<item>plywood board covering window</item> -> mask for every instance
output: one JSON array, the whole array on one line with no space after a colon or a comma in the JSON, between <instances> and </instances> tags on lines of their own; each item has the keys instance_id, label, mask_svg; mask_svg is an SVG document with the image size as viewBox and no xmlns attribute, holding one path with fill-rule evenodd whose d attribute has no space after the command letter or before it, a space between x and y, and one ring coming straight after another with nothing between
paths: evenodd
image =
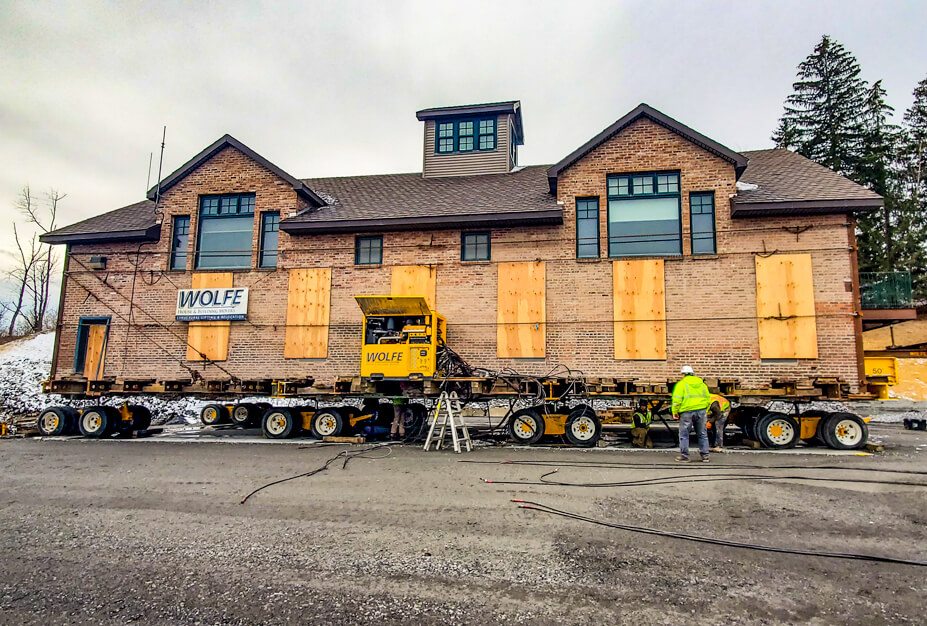
<instances>
[{"instance_id":1,"label":"plywood board covering window","mask_svg":"<svg viewBox=\"0 0 927 626\"><path fill-rule=\"evenodd\" d=\"M87 333L86 352L84 360L84 369L83 374L89 380L101 380L103 376L103 365L105 360L107 339L108 335L108 324L91 324L87 326Z\"/></svg>"},{"instance_id":2,"label":"plywood board covering window","mask_svg":"<svg viewBox=\"0 0 927 626\"><path fill-rule=\"evenodd\" d=\"M331 268L315 268L313 269L294 269L289 271L289 281L284 354L284 358L327 358L330 317L331 283Z\"/></svg>"},{"instance_id":3,"label":"plywood board covering window","mask_svg":"<svg viewBox=\"0 0 927 626\"><path fill-rule=\"evenodd\" d=\"M756 272L756 293L760 358L765 359L813 359L818 357L812 263L811 254L778 254L767 257L755 256Z\"/></svg>"},{"instance_id":4,"label":"plywood board covering window","mask_svg":"<svg viewBox=\"0 0 927 626\"><path fill-rule=\"evenodd\" d=\"M230 321L199 321L189 322L186 359L190 361L203 361L204 357L211 361L222 361L227 360L229 343ZM193 273L191 288L200 289L229 288L233 287L233 273L209 273Z\"/></svg>"},{"instance_id":5,"label":"plywood board covering window","mask_svg":"<svg viewBox=\"0 0 927 626\"><path fill-rule=\"evenodd\" d=\"M613 262L614 332L615 359L652 360L666 360L666 328L664 270L663 260L629 260Z\"/></svg>"},{"instance_id":6,"label":"plywood board covering window","mask_svg":"<svg viewBox=\"0 0 927 626\"><path fill-rule=\"evenodd\" d=\"M404 296L423 296L431 309L436 310L436 266L393 266L391 277L391 295Z\"/></svg>"},{"instance_id":7,"label":"plywood board covering window","mask_svg":"<svg viewBox=\"0 0 927 626\"><path fill-rule=\"evenodd\" d=\"M498 263L497 330L497 357L502 358L545 358L546 324L546 278L544 262L524 262L522 263Z\"/></svg>"}]
</instances>

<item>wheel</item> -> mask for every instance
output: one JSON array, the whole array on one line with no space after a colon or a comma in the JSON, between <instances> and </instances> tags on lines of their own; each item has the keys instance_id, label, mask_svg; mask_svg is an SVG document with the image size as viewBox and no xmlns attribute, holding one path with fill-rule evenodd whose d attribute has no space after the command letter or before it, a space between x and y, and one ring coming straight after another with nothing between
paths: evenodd
<instances>
[{"instance_id":1,"label":"wheel","mask_svg":"<svg viewBox=\"0 0 927 626\"><path fill-rule=\"evenodd\" d=\"M261 422L263 435L267 438L278 439L288 438L293 436L299 432L300 428L297 424L297 416L287 408L272 408L265 413Z\"/></svg>"},{"instance_id":2,"label":"wheel","mask_svg":"<svg viewBox=\"0 0 927 626\"><path fill-rule=\"evenodd\" d=\"M152 417L149 409L140 405L129 405L128 408L132 417L132 429L136 431L146 430L150 427Z\"/></svg>"},{"instance_id":3,"label":"wheel","mask_svg":"<svg viewBox=\"0 0 927 626\"><path fill-rule=\"evenodd\" d=\"M761 417L756 423L755 429L761 443L768 448L777 449L793 448L799 439L799 426L797 421L792 417L786 414L773 412Z\"/></svg>"},{"instance_id":4,"label":"wheel","mask_svg":"<svg viewBox=\"0 0 927 626\"><path fill-rule=\"evenodd\" d=\"M50 407L42 412L37 419L36 427L43 436L54 436L66 434L70 430L72 421L71 417L65 407Z\"/></svg>"},{"instance_id":5,"label":"wheel","mask_svg":"<svg viewBox=\"0 0 927 626\"><path fill-rule=\"evenodd\" d=\"M517 411L511 417L508 423L508 428L509 434L513 440L523 444L532 444L536 443L543 437L544 431L544 421L534 409L529 408Z\"/></svg>"},{"instance_id":6,"label":"wheel","mask_svg":"<svg viewBox=\"0 0 927 626\"><path fill-rule=\"evenodd\" d=\"M404 410L402 416L405 434L406 438L415 438L419 436L424 427L426 422L427 410L425 406L420 404L409 404Z\"/></svg>"},{"instance_id":7,"label":"wheel","mask_svg":"<svg viewBox=\"0 0 927 626\"><path fill-rule=\"evenodd\" d=\"M215 404L211 404L204 407L201 412L200 419L203 424L209 426L218 424L230 421L229 410L223 405Z\"/></svg>"},{"instance_id":8,"label":"wheel","mask_svg":"<svg viewBox=\"0 0 927 626\"><path fill-rule=\"evenodd\" d=\"M601 435L601 423L594 411L588 407L578 407L569 413L565 425L565 434L566 438L571 445L582 447L594 447L597 443Z\"/></svg>"},{"instance_id":9,"label":"wheel","mask_svg":"<svg viewBox=\"0 0 927 626\"><path fill-rule=\"evenodd\" d=\"M252 427L258 424L262 415L268 409L261 410L258 404L245 403L241 403L234 406L230 413L230 420L235 425L244 428Z\"/></svg>"},{"instance_id":10,"label":"wheel","mask_svg":"<svg viewBox=\"0 0 927 626\"><path fill-rule=\"evenodd\" d=\"M338 436L342 431L344 426L345 420L341 412L336 408L324 408L315 412L311 420L311 429L312 436L318 439L322 439L327 436Z\"/></svg>"},{"instance_id":11,"label":"wheel","mask_svg":"<svg viewBox=\"0 0 927 626\"><path fill-rule=\"evenodd\" d=\"M119 414L112 407L100 406L94 406L84 410L81 414L78 422L80 433L86 437L96 438L100 438L108 436L113 433Z\"/></svg>"},{"instance_id":12,"label":"wheel","mask_svg":"<svg viewBox=\"0 0 927 626\"><path fill-rule=\"evenodd\" d=\"M851 413L833 413L821 422L821 435L826 444L833 449L844 450L858 449L864 446L868 439L868 428L861 418Z\"/></svg>"}]
</instances>

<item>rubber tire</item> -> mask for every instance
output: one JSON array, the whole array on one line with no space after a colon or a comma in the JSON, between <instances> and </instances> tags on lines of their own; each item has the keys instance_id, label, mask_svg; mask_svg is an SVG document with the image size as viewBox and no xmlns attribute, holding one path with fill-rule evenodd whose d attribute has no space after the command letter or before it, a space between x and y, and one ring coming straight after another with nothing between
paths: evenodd
<instances>
[{"instance_id":1,"label":"rubber tire","mask_svg":"<svg viewBox=\"0 0 927 626\"><path fill-rule=\"evenodd\" d=\"M413 418L405 423L405 438L412 439L419 437L423 431L425 427L427 419L427 408L421 404L414 403L407 406L413 411Z\"/></svg>"},{"instance_id":2,"label":"rubber tire","mask_svg":"<svg viewBox=\"0 0 927 626\"><path fill-rule=\"evenodd\" d=\"M113 433L115 429L115 422L112 407L100 406L93 406L86 409L81 413L78 424L80 432L84 437L93 438L103 438L107 437ZM100 417L98 429L94 430L89 430L85 425L88 414L96 414Z\"/></svg>"},{"instance_id":3,"label":"rubber tire","mask_svg":"<svg viewBox=\"0 0 927 626\"><path fill-rule=\"evenodd\" d=\"M146 407L139 405L129 405L128 408L130 411L132 418L132 429L135 431L141 431L146 430L150 427L152 418L150 410Z\"/></svg>"},{"instance_id":4,"label":"rubber tire","mask_svg":"<svg viewBox=\"0 0 927 626\"><path fill-rule=\"evenodd\" d=\"M821 435L827 446L833 449L840 450L851 450L863 448L868 440L868 425L860 418L854 414L842 412L833 413L821 422ZM862 435L859 441L855 444L845 444L838 441L836 437L836 429L837 423L848 419L854 421L861 428Z\"/></svg>"},{"instance_id":5,"label":"rubber tire","mask_svg":"<svg viewBox=\"0 0 927 626\"><path fill-rule=\"evenodd\" d=\"M224 405L214 404L208 404L201 411L200 420L203 425L210 426L229 422L230 418L228 410ZM206 414L211 409L215 411L215 418L211 419L207 419Z\"/></svg>"},{"instance_id":6,"label":"rubber tire","mask_svg":"<svg viewBox=\"0 0 927 626\"><path fill-rule=\"evenodd\" d=\"M37 419L36 426L42 436L57 436L67 434L71 426L72 419L65 409L65 407L51 407L41 412ZM53 415L56 420L54 428L48 429L43 422L43 417L49 414Z\"/></svg>"},{"instance_id":7,"label":"rubber tire","mask_svg":"<svg viewBox=\"0 0 927 626\"><path fill-rule=\"evenodd\" d=\"M80 415L80 413L75 407L66 406L61 408L69 415L69 423L65 434L70 435L80 435L78 422Z\"/></svg>"},{"instance_id":8,"label":"rubber tire","mask_svg":"<svg viewBox=\"0 0 927 626\"><path fill-rule=\"evenodd\" d=\"M586 406L581 406L570 412L565 423L565 436L567 440L571 445L579 447L595 447L600 439L602 426L600 421L594 410ZM585 440L577 438L572 431L571 427L573 422L582 417L589 417L593 423L593 432L590 438Z\"/></svg>"},{"instance_id":9,"label":"rubber tire","mask_svg":"<svg viewBox=\"0 0 927 626\"><path fill-rule=\"evenodd\" d=\"M800 428L798 422L792 417L784 413L770 412L760 418L756 423L755 429L760 442L766 447L772 449L783 449L794 448L797 443L800 439ZM784 421L791 427L793 435L791 439L786 442L776 442L769 436L768 429L775 420Z\"/></svg>"},{"instance_id":10,"label":"rubber tire","mask_svg":"<svg viewBox=\"0 0 927 626\"><path fill-rule=\"evenodd\" d=\"M301 432L301 425L297 425L297 417L289 408L281 407L279 408L272 408L265 412L261 420L262 433L265 438L278 439L290 438ZM271 418L278 415L284 419L284 426L282 430L278 432L274 429L272 430L268 428L268 423Z\"/></svg>"},{"instance_id":11,"label":"rubber tire","mask_svg":"<svg viewBox=\"0 0 927 626\"><path fill-rule=\"evenodd\" d=\"M342 434L346 420L339 408L329 407L323 408L315 412L312 417L310 422L311 426L310 431L313 437L321 440L325 436L338 436ZM331 417L334 421L334 427L332 431L324 434L318 430L317 423L326 417Z\"/></svg>"},{"instance_id":12,"label":"rubber tire","mask_svg":"<svg viewBox=\"0 0 927 626\"><path fill-rule=\"evenodd\" d=\"M543 437L545 428L545 422L538 412L531 408L526 408L515 412L509 419L507 427L510 438L517 442L526 445L536 444ZM527 423L521 420L523 417L532 419L536 425L535 431L528 437L520 437L516 435L516 425Z\"/></svg>"},{"instance_id":13,"label":"rubber tire","mask_svg":"<svg viewBox=\"0 0 927 626\"><path fill-rule=\"evenodd\" d=\"M230 413L230 420L232 424L242 428L249 428L258 424L266 408L263 412L257 404L247 403L239 403L233 407ZM244 413L244 418L242 419L242 413Z\"/></svg>"}]
</instances>

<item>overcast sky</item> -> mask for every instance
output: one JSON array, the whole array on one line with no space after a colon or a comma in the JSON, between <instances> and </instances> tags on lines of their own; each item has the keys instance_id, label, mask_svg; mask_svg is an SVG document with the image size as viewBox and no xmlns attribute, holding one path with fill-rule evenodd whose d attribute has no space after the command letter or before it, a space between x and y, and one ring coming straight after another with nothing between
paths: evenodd
<instances>
[{"instance_id":1,"label":"overcast sky","mask_svg":"<svg viewBox=\"0 0 927 626\"><path fill-rule=\"evenodd\" d=\"M899 119L917 82L927 75L927 2L719 2L560 2L219 2L49 2L0 0L0 208L4 219L17 219L13 205L24 183L38 193L52 187L68 194L60 209L60 224L71 223L142 199L148 180L149 154L154 152L154 185L162 126L167 125L164 176L225 133L231 134L295 176L306 177L421 171L422 129L414 114L420 108L517 99L522 101L526 141L519 154L520 164L554 163L642 101L738 151L767 147L798 66L825 32L843 44L858 58L867 81L881 79ZM13 245L9 229L1 229L0 248Z\"/></svg>"}]
</instances>

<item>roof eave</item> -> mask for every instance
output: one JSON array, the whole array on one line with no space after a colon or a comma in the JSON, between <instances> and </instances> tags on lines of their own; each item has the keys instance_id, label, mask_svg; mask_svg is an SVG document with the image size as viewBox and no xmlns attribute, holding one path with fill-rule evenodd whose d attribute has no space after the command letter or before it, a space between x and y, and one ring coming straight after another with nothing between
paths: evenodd
<instances>
[{"instance_id":1,"label":"roof eave","mask_svg":"<svg viewBox=\"0 0 927 626\"><path fill-rule=\"evenodd\" d=\"M561 225L563 221L563 210L558 208L512 213L504 213L390 218L319 221L281 221L280 229L290 234L321 234L344 233L383 232L489 227L503 227L537 225Z\"/></svg>"},{"instance_id":2,"label":"roof eave","mask_svg":"<svg viewBox=\"0 0 927 626\"><path fill-rule=\"evenodd\" d=\"M157 241L160 237L160 225L155 224L147 228L116 231L101 233L89 233L57 234L51 233L43 234L38 238L41 242L53 245L66 244L99 243L108 243L124 241Z\"/></svg>"},{"instance_id":3,"label":"roof eave","mask_svg":"<svg viewBox=\"0 0 927 626\"><path fill-rule=\"evenodd\" d=\"M880 209L884 205L882 198L851 199L758 202L738 202L736 196L732 201L731 218L779 216L812 215L853 213L869 211Z\"/></svg>"}]
</instances>

